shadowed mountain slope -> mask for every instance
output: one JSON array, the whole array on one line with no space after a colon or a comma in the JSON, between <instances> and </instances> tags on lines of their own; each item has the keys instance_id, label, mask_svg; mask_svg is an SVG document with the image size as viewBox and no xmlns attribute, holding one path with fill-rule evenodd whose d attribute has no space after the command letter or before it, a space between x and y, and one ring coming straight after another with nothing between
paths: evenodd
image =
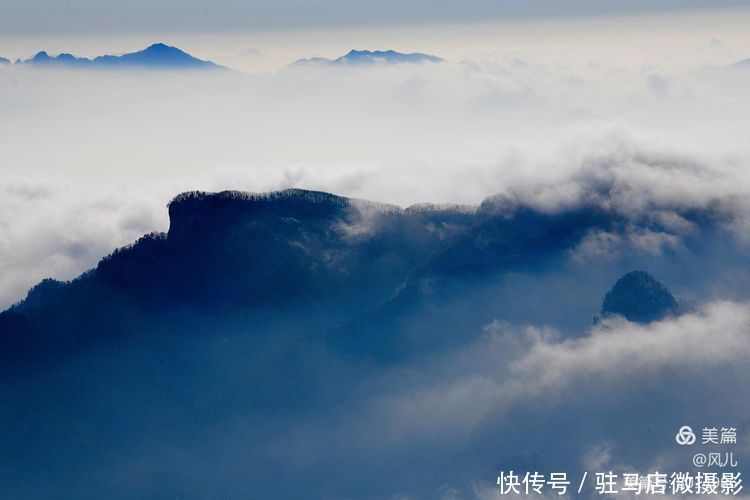
<instances>
[{"instance_id":1,"label":"shadowed mountain slope","mask_svg":"<svg viewBox=\"0 0 750 500\"><path fill-rule=\"evenodd\" d=\"M16 347L4 350L6 358L19 360L36 352L57 353L103 339L128 337L140 321L156 324L171 321L187 311L194 316L242 318L253 314L256 328L259 316L298 322L308 334L327 331L326 338L344 351L377 354L376 344L389 345L404 354L439 338L429 333L409 349L402 345L403 320L446 301L480 292L484 313L454 319L455 329L478 328L495 313L511 314L486 288L511 275L541 276L571 266L571 258L592 234L618 234L633 223L608 209L585 205L555 214L541 212L525 205L512 206L493 197L478 207L415 206L405 209L391 205L361 201L319 192L293 189L263 195L228 191L214 194L197 192L181 194L169 204L170 226L168 232L148 235L103 259L96 268L67 284L46 280L29 292L28 298L0 315L1 341ZM656 283L635 275L619 283L605 300L604 313L618 312L643 321L672 308L674 299ZM519 299L517 308L540 316L579 325L579 313ZM424 324L452 312L450 307L431 315ZM696 221L710 220L710 214L692 214ZM665 230L650 222L652 230Z\"/></svg>"},{"instance_id":2,"label":"shadowed mountain slope","mask_svg":"<svg viewBox=\"0 0 750 500\"><path fill-rule=\"evenodd\" d=\"M530 449L523 441L507 445L510 429L532 433L559 424L558 412L528 411L490 426L439 421L442 411L475 413L474 405L497 393L485 381L506 376L502 364L525 339L520 329L512 339L496 333L513 325L540 325L564 337L585 337L604 290L628 269L649 268L676 288L704 297L734 279L740 292L747 292L749 261L744 247L733 245L717 212L680 209L679 214L695 231L671 234L664 217L635 219L596 202L551 211L493 196L478 207L421 205L405 208L292 188L267 194L233 192L180 194L168 204L170 223L167 233L150 234L102 259L97 266L69 283L46 279L30 290L26 298L0 315L0 423L6 433L0 445L0 496L4 498L298 498L302 490L308 498L391 498L406 491L414 498L437 498L435 476L471 490L479 477L493 477L499 455L515 468L531 462L517 455ZM605 302L607 311L652 313L671 307L670 294L650 278L636 274L615 287ZM434 404L429 386L465 382L480 392L466 400L463 388ZM649 234L649 241L681 239L678 248L643 249L626 243L633 234ZM574 457L591 444L583 438L561 450L543 449L545 457ZM396 418L414 419L416 431L404 433ZM468 367L491 370L468 378L460 373ZM651 411L637 399L631 408ZM437 432L422 440L425 426ZM413 391L404 381L422 381ZM641 417L658 422L653 411ZM600 246L615 240L616 249Z\"/></svg>"}]
</instances>

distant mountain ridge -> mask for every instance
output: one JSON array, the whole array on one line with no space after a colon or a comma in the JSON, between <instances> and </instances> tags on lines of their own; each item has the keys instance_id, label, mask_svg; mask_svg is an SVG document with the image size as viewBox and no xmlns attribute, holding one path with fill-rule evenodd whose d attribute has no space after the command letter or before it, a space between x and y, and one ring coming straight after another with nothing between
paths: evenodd
<instances>
[{"instance_id":1,"label":"distant mountain ridge","mask_svg":"<svg viewBox=\"0 0 750 500\"><path fill-rule=\"evenodd\" d=\"M346 54L335 59L319 57L314 57L295 61L293 65L297 66L304 65L346 65L369 64L416 64L428 62L431 63L438 63L445 60L435 55L417 52L413 53L403 53L393 50L357 50L353 49Z\"/></svg>"},{"instance_id":2,"label":"distant mountain ridge","mask_svg":"<svg viewBox=\"0 0 750 500\"><path fill-rule=\"evenodd\" d=\"M224 68L211 61L199 59L185 52L178 48L161 43L155 43L142 50L120 55L102 55L91 59L80 57L67 53L61 53L56 56L51 56L45 51L40 51L31 58L24 60L17 60L15 64L48 65L57 65L74 68L110 69L117 68L173 69L219 69Z\"/></svg>"},{"instance_id":3,"label":"distant mountain ridge","mask_svg":"<svg viewBox=\"0 0 750 500\"><path fill-rule=\"evenodd\" d=\"M128 68L155 69L228 69L209 60L199 59L176 47L160 43L155 43L142 50L118 55L107 54L92 58L80 57L65 51L54 56L43 50L26 59L16 59L15 64L51 67L60 67L80 69L105 69ZM300 59L292 63L290 67L312 66L385 65L435 63L444 62L443 58L430 54L417 52L411 53L404 53L393 50L354 50L334 59L319 57ZM0 64L11 64L10 60L0 57Z\"/></svg>"}]
</instances>

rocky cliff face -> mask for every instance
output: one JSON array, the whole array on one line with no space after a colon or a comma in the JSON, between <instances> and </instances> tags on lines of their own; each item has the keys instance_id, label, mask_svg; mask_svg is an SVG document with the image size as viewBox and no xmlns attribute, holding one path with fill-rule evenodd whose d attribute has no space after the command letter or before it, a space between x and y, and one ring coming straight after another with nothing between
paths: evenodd
<instances>
[{"instance_id":1,"label":"rocky cliff face","mask_svg":"<svg viewBox=\"0 0 750 500\"><path fill-rule=\"evenodd\" d=\"M291 318L300 323L314 318L318 323L334 323L387 299L415 268L472 224L474 214L458 208L412 209L406 210L390 205L366 202L314 191L290 190L265 194L192 192L178 196L169 204L170 224L168 233L150 234L104 258L95 269L68 283L46 281L32 290L27 299L0 315L0 341L23 336L24 356L33 356L33 351L58 352L107 336L127 336L143 322L153 325L164 323L164 316L181 311L209 317L236 318L251 314Z\"/></svg>"}]
</instances>

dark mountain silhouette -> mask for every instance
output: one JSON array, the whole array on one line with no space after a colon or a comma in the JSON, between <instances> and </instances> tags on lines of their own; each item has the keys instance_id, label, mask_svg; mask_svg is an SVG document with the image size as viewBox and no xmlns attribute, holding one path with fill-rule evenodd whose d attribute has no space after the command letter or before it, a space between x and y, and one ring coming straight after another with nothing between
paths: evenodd
<instances>
[{"instance_id":1,"label":"dark mountain silhouette","mask_svg":"<svg viewBox=\"0 0 750 500\"><path fill-rule=\"evenodd\" d=\"M142 50L121 55L103 55L91 59L77 57L67 53L62 53L56 56L50 56L46 51L41 51L31 58L16 62L22 64L45 65L55 65L76 68L135 68L158 69L218 69L222 67L212 62L196 58L178 48L169 46L162 43L156 43Z\"/></svg>"},{"instance_id":2,"label":"dark mountain silhouette","mask_svg":"<svg viewBox=\"0 0 750 500\"><path fill-rule=\"evenodd\" d=\"M750 69L750 58L747 58L732 64L730 67L746 69Z\"/></svg>"},{"instance_id":3,"label":"dark mountain silhouette","mask_svg":"<svg viewBox=\"0 0 750 500\"><path fill-rule=\"evenodd\" d=\"M679 305L668 288L644 271L633 271L622 276L605 296L602 305L600 315L604 317L611 315L621 315L630 321L641 323L648 323L679 312Z\"/></svg>"},{"instance_id":4,"label":"dark mountain silhouette","mask_svg":"<svg viewBox=\"0 0 750 500\"><path fill-rule=\"evenodd\" d=\"M2 338L22 347L22 354L4 351L13 360L61 352L111 337L127 336L137 322L149 317L157 322L176 311L190 310L192 314L243 318L256 313L271 317L291 311L295 321L315 323L306 328L322 333L331 345L350 353L379 354L375 344L391 346L404 354L409 352L398 338L402 322L456 296L467 296L507 274L541 275L567 265L570 251L592 231L618 232L630 224L625 218L599 206L583 206L553 215L491 197L479 207L417 206L404 209L390 205L354 200L321 192L288 190L263 195L229 191L215 194L195 192L179 195L169 205L170 227L167 233L150 234L104 258L96 268L67 284L47 279L31 290L25 300L0 315ZM620 313L633 320L648 321L676 308L673 298L665 288L646 275L636 273L624 276L606 297L602 314ZM456 329L466 329L467 322L478 328L500 310L488 294L479 300L487 305L485 313L456 319ZM428 332L424 338L409 340L417 350L438 340ZM556 309L531 304L529 310L542 316ZM432 314L435 318L452 314L448 308ZM707 214L684 214L696 221ZM564 318L567 314L560 310L555 317Z\"/></svg>"},{"instance_id":5,"label":"dark mountain silhouette","mask_svg":"<svg viewBox=\"0 0 750 500\"><path fill-rule=\"evenodd\" d=\"M10 64L10 60L6 58L2 57L0 57L0 64Z\"/></svg>"},{"instance_id":6,"label":"dark mountain silhouette","mask_svg":"<svg viewBox=\"0 0 750 500\"><path fill-rule=\"evenodd\" d=\"M460 337L439 338L434 332L436 328L455 331L481 331L482 325L492 320L491 311L505 310L505 305L495 301L492 290L485 290L485 285L511 273L540 274L564 265L566 250L572 248L593 228L612 230L625 223L620 217L595 207L585 207L561 214L545 214L527 207L515 207L510 210L496 204L494 200L487 200L479 209L469 225L412 270L404 284L392 298L372 310L360 314L329 332L328 340L335 349L388 362L401 359L425 348L425 346L467 340ZM465 298L467 311L457 311L456 306L446 307L456 296ZM493 304L480 313L482 303ZM401 334L404 330L411 332L407 338ZM420 321L416 325L411 323L417 316Z\"/></svg>"},{"instance_id":7,"label":"dark mountain silhouette","mask_svg":"<svg viewBox=\"0 0 750 500\"><path fill-rule=\"evenodd\" d=\"M415 498L435 497L435 478L449 472L468 485L476 484L476 464L490 468L508 437L503 428L485 444L485 433L457 454L410 449L348 446L352 437L372 432L359 418L393 401L387 388L401 384L403 376L430 379L437 365L443 381L452 377L453 366L469 363L463 354L496 320L516 324L552 325L563 336L584 335L614 272L654 265L669 282L714 291L716 280L748 268L745 246L731 254L723 222L715 212L682 210L679 215L698 229L682 239L681 252L656 256L632 250L616 260L578 262L574 256L590 234L633 232L634 224L658 233L670 230L655 219L634 220L612 211L607 204L586 204L552 212L496 196L475 207L418 205L406 208L297 189L262 194L235 192L180 194L169 203L169 231L150 234L102 259L95 268L68 283L47 279L31 289L24 300L0 314L0 423L5 431L0 443L0 498L217 498L298 498L301 490L310 498L392 498L396 492L413 492ZM637 274L615 287L606 302L634 302L672 306L658 283ZM432 403L411 408L407 399L404 413L436 414ZM520 444L502 449L508 460L517 455ZM402 443L400 429L387 440ZM545 425L529 424L533 434ZM606 312L628 310L607 305ZM525 413L515 421L529 423ZM413 453L415 460L396 459Z\"/></svg>"},{"instance_id":8,"label":"dark mountain silhouette","mask_svg":"<svg viewBox=\"0 0 750 500\"><path fill-rule=\"evenodd\" d=\"M198 314L246 314L253 311L275 311L294 310L298 320L333 323L388 297L404 281L408 273L440 248L448 237L465 229L474 215L459 208L414 208L405 210L392 206L358 201L313 191L290 190L262 195L228 192L215 194L189 193L178 196L169 204L170 226L168 233L146 235L129 247L118 249L99 263L96 269L65 285L48 279L30 291L26 299L0 316L0 327L6 340L17 334L24 353L7 354L16 361L38 350L40 356L65 351L70 347L124 334L134 327L132 321L188 308Z\"/></svg>"},{"instance_id":9,"label":"dark mountain silhouette","mask_svg":"<svg viewBox=\"0 0 750 500\"><path fill-rule=\"evenodd\" d=\"M412 64L429 62L432 63L442 62L444 60L438 56L422 53L403 53L392 50L387 50L383 51L377 50L373 51L369 50L352 50L346 54L335 59L316 57L299 60L292 64L296 66L309 65L346 65L369 64Z\"/></svg>"}]
</instances>

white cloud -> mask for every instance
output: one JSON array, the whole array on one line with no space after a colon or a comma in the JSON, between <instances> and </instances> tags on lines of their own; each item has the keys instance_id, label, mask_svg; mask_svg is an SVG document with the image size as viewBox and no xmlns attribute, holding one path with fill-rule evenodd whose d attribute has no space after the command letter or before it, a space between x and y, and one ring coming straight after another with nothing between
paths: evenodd
<instances>
[{"instance_id":1,"label":"white cloud","mask_svg":"<svg viewBox=\"0 0 750 500\"><path fill-rule=\"evenodd\" d=\"M651 392L670 395L669 386L682 378L703 380L710 386L729 382L726 369L735 368L734 374L743 373L741 367L750 353L750 310L746 303L716 302L704 306L696 313L645 325L619 320L604 321L579 338L563 338L553 329L528 325L519 327L500 321L487 325L483 338L460 349L440 354L421 364L397 368L379 376L379 382L368 390L376 392L364 401L360 410L350 414L340 430L374 453L402 446L431 446L448 450L465 442L469 436L480 436L492 422L502 422L505 415L534 401L535 415L545 415L547 407L553 408L547 418L563 418L565 412L580 413L582 407L593 408L600 404L599 413L606 415L609 403L588 396L592 394L616 394L623 391L636 400ZM628 444L614 428L609 440L596 442L580 457L584 466L605 465L631 468L616 461L617 446ZM705 390L695 385L694 420L699 421L706 408L699 402ZM740 421L750 417L750 407L741 404L733 418ZM582 427L568 445L584 442L588 433ZM638 466L645 467L665 457L644 456ZM524 428L524 422L514 420L505 424L516 430ZM674 416L666 414L662 418L669 422ZM747 383L744 377L731 383ZM675 375L663 379L666 371ZM555 401L566 401L561 407Z\"/></svg>"},{"instance_id":2,"label":"white cloud","mask_svg":"<svg viewBox=\"0 0 750 500\"><path fill-rule=\"evenodd\" d=\"M551 63L536 54L511 53L467 56L464 62L326 71L285 71L275 75L229 75L97 74L12 68L0 71L0 139L6 183L40 183L53 191L56 203L10 193L4 201L9 207L0 258L7 270L0 288L0 305L15 301L43 274L66 279L88 268L113 247L133 240L139 231L162 230L166 225L163 203L179 191L195 189L239 189L261 191L290 187L310 188L402 205L423 202L475 204L495 193L552 212L583 203L599 203L633 219L660 218L664 232L635 228L624 235L594 234L581 250L584 256L607 253L606 244L622 238L630 245L653 253L678 244L675 238L692 230L678 212L682 207L717 207L729 213L737 237L746 237L750 218L749 153L743 133L749 106L741 75L730 82L698 74L677 74L656 67L634 70L620 69L614 61L607 65ZM651 73L669 80L669 94L655 99L646 80ZM131 214L87 220L107 211L134 210ZM102 196L121 208L98 209ZM66 218L66 225L50 228L48 221ZM117 196L95 195L117 191Z\"/></svg>"},{"instance_id":3,"label":"white cloud","mask_svg":"<svg viewBox=\"0 0 750 500\"><path fill-rule=\"evenodd\" d=\"M571 258L581 263L585 263L600 260L609 260L634 250L655 256L661 255L664 249L679 249L682 245L680 238L674 234L635 227L631 225L622 233L609 232L597 229L591 230L576 247L570 250Z\"/></svg>"},{"instance_id":4,"label":"white cloud","mask_svg":"<svg viewBox=\"0 0 750 500\"><path fill-rule=\"evenodd\" d=\"M690 370L700 370L706 367L739 362L750 353L750 311L746 304L721 302L708 305L700 312L646 325L642 325L619 320L606 321L599 327L593 328L590 335L579 339L572 339L557 343L535 342L525 356L512 363L511 370L526 389L545 390L570 384L582 376L593 376L616 380L669 366Z\"/></svg>"},{"instance_id":5,"label":"white cloud","mask_svg":"<svg viewBox=\"0 0 750 500\"><path fill-rule=\"evenodd\" d=\"M97 190L47 180L5 179L0 184L0 297L0 304L9 305L21 299L32 285L47 277L64 280L74 278L83 271L94 266L103 257L119 246L132 242L140 236L155 229L166 229L166 210L152 193L119 191L109 188Z\"/></svg>"},{"instance_id":6,"label":"white cloud","mask_svg":"<svg viewBox=\"0 0 750 500\"><path fill-rule=\"evenodd\" d=\"M258 48L254 47L241 47L239 50L239 54L243 57L254 59L262 58L266 55Z\"/></svg>"}]
</instances>

